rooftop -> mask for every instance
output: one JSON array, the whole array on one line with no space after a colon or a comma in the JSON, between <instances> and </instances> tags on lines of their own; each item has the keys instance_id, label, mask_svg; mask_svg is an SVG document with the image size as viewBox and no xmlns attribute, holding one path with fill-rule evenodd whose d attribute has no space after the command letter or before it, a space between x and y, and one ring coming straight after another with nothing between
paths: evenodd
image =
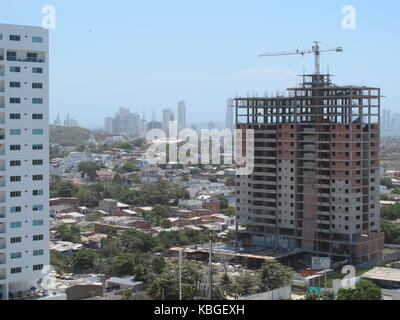
<instances>
[{"instance_id":1,"label":"rooftop","mask_svg":"<svg viewBox=\"0 0 400 320\"><path fill-rule=\"evenodd\" d=\"M367 279L379 280L390 281L400 282L400 269L388 268L381 267L377 267L373 269L362 275L362 278Z\"/></svg>"}]
</instances>

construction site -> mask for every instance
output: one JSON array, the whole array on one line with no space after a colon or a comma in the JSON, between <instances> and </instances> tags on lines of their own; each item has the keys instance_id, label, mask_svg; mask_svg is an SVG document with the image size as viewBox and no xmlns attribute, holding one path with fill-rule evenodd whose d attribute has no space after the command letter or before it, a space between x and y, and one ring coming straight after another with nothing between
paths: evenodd
<instances>
[{"instance_id":1,"label":"construction site","mask_svg":"<svg viewBox=\"0 0 400 320\"><path fill-rule=\"evenodd\" d=\"M234 99L237 129L245 130L238 137L242 142L242 152L246 153L246 130L254 130L254 172L248 176L237 176L236 184L237 194L237 223L246 228L237 232L237 245L246 248L259 248L289 251L296 257L296 252L302 252L304 261L309 265L312 256L330 257L333 262L356 264L381 257L384 244L384 235L380 230L380 117L381 89L372 87L347 85L340 86L333 83L331 74L320 74L320 55L324 52L343 52L341 48L322 50L317 41L311 50L268 54L261 56L298 55L313 54L315 58L315 70L313 74L301 75L301 81L297 87L288 89L287 94L273 97L241 97Z\"/></svg>"}]
</instances>

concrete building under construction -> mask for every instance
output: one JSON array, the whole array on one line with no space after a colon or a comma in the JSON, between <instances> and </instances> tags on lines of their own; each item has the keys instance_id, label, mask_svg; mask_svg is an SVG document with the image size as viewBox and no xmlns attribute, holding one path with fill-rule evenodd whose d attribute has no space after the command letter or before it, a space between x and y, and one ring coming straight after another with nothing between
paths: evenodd
<instances>
[{"instance_id":1,"label":"concrete building under construction","mask_svg":"<svg viewBox=\"0 0 400 320\"><path fill-rule=\"evenodd\" d=\"M381 96L380 89L361 86L337 86L332 83L330 74L320 74L318 69L314 74L302 75L302 80L298 87L288 89L287 96L234 98L237 129L254 129L254 172L249 176L237 176L237 213L238 223L247 228L237 233L237 244L251 247L301 250L310 256L329 256L335 261L345 261L355 263L381 257L384 244L384 235L380 231L380 106ZM243 133L242 139L247 139Z\"/></svg>"}]
</instances>

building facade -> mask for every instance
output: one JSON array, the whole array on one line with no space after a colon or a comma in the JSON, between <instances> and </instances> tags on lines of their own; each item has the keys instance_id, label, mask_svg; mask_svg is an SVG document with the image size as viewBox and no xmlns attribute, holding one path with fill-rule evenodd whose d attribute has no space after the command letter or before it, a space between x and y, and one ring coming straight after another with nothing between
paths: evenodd
<instances>
[{"instance_id":1,"label":"building facade","mask_svg":"<svg viewBox=\"0 0 400 320\"><path fill-rule=\"evenodd\" d=\"M255 129L254 155L255 169L251 176L237 176L237 216L239 224L247 228L238 234L238 243L252 247L300 250L309 255L328 256L337 261L361 262L381 256L384 244L384 236L380 231L380 98L380 89L355 86L336 86L331 81L331 74L302 75L302 81L297 88L288 89L288 95L268 98L235 98L237 129Z\"/></svg>"},{"instance_id":2,"label":"building facade","mask_svg":"<svg viewBox=\"0 0 400 320\"><path fill-rule=\"evenodd\" d=\"M37 281L43 277L44 267L49 265L49 93L49 70L48 31L41 28L0 24L0 293L1 299L7 299L27 290L37 287Z\"/></svg>"}]
</instances>

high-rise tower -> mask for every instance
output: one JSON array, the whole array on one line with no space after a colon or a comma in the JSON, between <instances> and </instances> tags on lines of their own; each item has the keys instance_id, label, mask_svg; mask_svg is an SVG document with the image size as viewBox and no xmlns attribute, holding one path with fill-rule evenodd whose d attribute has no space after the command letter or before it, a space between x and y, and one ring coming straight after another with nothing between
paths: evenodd
<instances>
[{"instance_id":1,"label":"high-rise tower","mask_svg":"<svg viewBox=\"0 0 400 320\"><path fill-rule=\"evenodd\" d=\"M0 24L0 31L0 299L7 299L11 296L37 286L37 280L43 278L44 267L49 264L49 118L48 31L42 28Z\"/></svg>"},{"instance_id":2,"label":"high-rise tower","mask_svg":"<svg viewBox=\"0 0 400 320\"><path fill-rule=\"evenodd\" d=\"M288 89L288 95L265 98L235 98L237 129L255 129L254 153L255 157L255 168L252 175L237 177L238 202L237 207L238 222L247 228L238 234L238 240L242 245L265 248L299 249L308 255L329 256L335 261L348 261L352 263L380 257L384 246L384 236L380 231L380 161L379 157L380 135L380 89L362 86L337 86L331 82L331 74L317 74L302 75L302 81L297 88Z\"/></svg>"}]
</instances>

